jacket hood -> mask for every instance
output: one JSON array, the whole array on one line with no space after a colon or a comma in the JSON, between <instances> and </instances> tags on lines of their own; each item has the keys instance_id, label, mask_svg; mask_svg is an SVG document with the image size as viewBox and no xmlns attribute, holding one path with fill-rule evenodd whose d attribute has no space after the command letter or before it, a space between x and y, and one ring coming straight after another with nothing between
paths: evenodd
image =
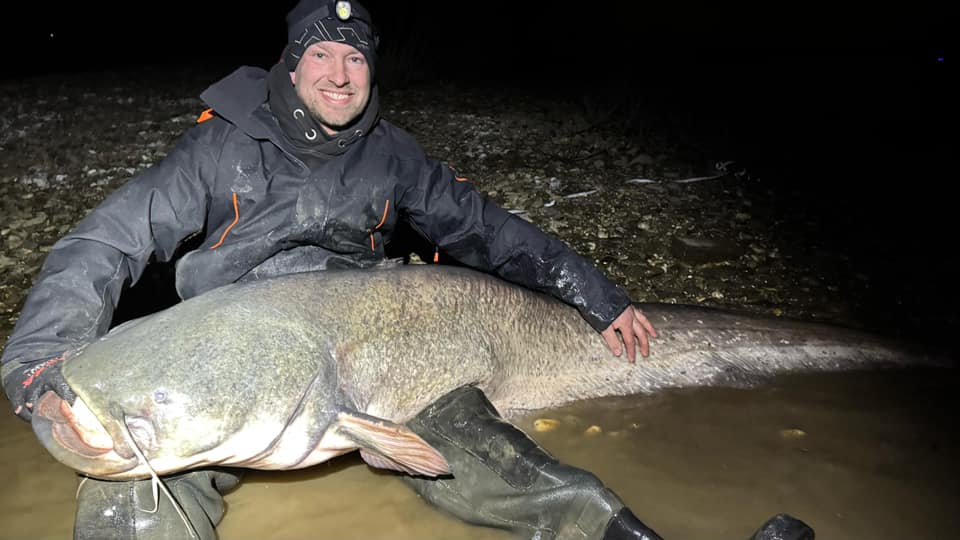
<instances>
[{"instance_id":1,"label":"jacket hood","mask_svg":"<svg viewBox=\"0 0 960 540\"><path fill-rule=\"evenodd\" d=\"M260 67L243 66L208 87L199 97L220 116L247 134L257 139L270 139L279 144L280 129L268 108L264 106L268 95L267 72Z\"/></svg>"}]
</instances>

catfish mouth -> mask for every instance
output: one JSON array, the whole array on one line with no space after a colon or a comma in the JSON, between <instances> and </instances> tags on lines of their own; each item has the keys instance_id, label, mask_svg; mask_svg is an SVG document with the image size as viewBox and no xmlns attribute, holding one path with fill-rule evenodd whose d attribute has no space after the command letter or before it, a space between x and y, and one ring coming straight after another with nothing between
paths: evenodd
<instances>
[{"instance_id":1,"label":"catfish mouth","mask_svg":"<svg viewBox=\"0 0 960 540\"><path fill-rule=\"evenodd\" d=\"M48 391L38 401L33 413L32 424L35 433L43 445L57 460L78 471L92 476L109 479L125 477L124 473L137 467L138 459L123 443L117 444L79 396L72 406L52 391Z\"/></svg>"}]
</instances>

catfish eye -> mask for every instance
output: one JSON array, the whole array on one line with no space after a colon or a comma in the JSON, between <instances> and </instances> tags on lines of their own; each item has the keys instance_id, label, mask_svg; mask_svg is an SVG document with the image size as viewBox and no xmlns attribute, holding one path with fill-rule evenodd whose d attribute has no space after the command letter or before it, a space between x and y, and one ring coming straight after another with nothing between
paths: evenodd
<instances>
[{"instance_id":1,"label":"catfish eye","mask_svg":"<svg viewBox=\"0 0 960 540\"><path fill-rule=\"evenodd\" d=\"M163 403L167 400L168 394L163 390L158 390L154 392L153 397L155 402L159 404Z\"/></svg>"}]
</instances>

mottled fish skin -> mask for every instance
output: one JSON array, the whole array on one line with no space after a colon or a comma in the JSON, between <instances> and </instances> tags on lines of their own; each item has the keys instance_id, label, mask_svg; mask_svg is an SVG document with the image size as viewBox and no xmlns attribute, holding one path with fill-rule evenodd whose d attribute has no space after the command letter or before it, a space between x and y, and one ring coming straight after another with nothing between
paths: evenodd
<instances>
[{"instance_id":1,"label":"mottled fish skin","mask_svg":"<svg viewBox=\"0 0 960 540\"><path fill-rule=\"evenodd\" d=\"M687 306L654 304L639 305L660 333L651 343L651 355L632 364L611 354L597 332L574 309L547 296L465 268L435 265L410 265L397 268L302 273L223 287L117 328L75 355L63 367L64 376L116 443L112 458L79 456L62 442L77 437L51 437L50 419L35 414L34 431L52 454L70 467L103 478L146 477L144 464L136 465L130 445L135 443L158 472L167 473L213 464L276 469L302 468L357 448L350 441L385 440L362 436L341 438L336 418L356 413L400 425L443 394L467 383L479 386L506 416L593 397L647 393L670 387L755 384L772 375L789 372L945 364L943 360L878 337L838 327ZM382 448L365 454L389 457L391 450ZM415 442L402 455L421 456Z\"/></svg>"}]
</instances>

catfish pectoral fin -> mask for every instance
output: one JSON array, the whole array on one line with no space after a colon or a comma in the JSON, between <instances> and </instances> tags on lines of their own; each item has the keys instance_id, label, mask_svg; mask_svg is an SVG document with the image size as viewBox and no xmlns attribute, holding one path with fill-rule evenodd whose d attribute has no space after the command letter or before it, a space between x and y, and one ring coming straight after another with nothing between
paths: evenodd
<instances>
[{"instance_id":1,"label":"catfish pectoral fin","mask_svg":"<svg viewBox=\"0 0 960 540\"><path fill-rule=\"evenodd\" d=\"M420 472L391 459L381 455L373 451L365 449L359 449L362 460L372 467L389 470L393 470L413 475L426 475L426 473ZM445 473L441 472L434 474L429 474L428 476L434 477Z\"/></svg>"},{"instance_id":2,"label":"catfish pectoral fin","mask_svg":"<svg viewBox=\"0 0 960 540\"><path fill-rule=\"evenodd\" d=\"M338 434L353 441L360 447L363 459L372 466L428 476L436 476L450 473L449 466L445 458L434 448L407 427L383 419L351 412L342 412L338 414L336 429Z\"/></svg>"}]
</instances>

